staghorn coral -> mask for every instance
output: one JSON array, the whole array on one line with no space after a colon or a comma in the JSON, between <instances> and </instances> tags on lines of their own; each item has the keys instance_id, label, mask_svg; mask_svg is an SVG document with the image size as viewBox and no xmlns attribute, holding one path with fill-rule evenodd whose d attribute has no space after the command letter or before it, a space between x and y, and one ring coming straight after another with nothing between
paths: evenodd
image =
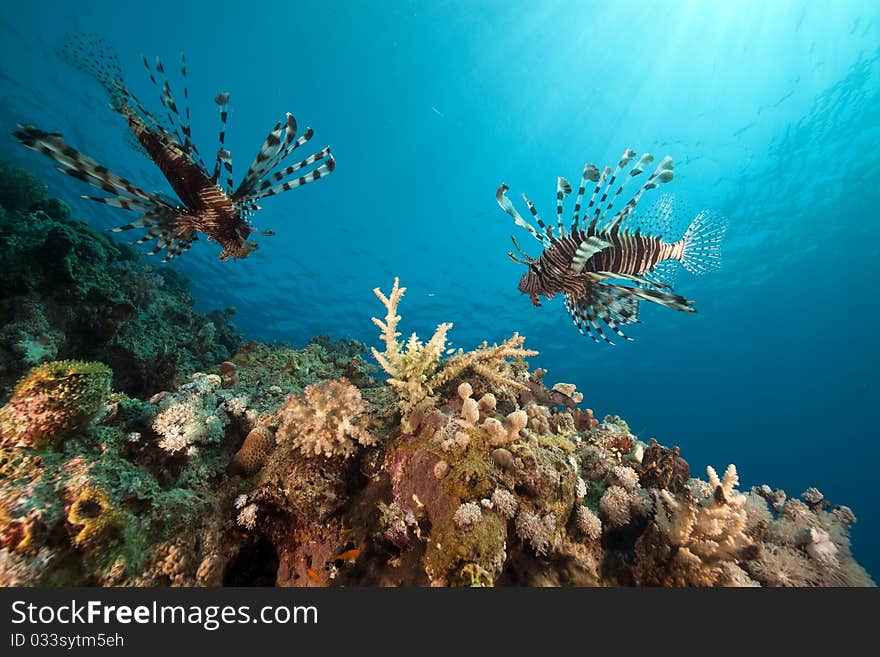
<instances>
[{"instance_id":1,"label":"staghorn coral","mask_svg":"<svg viewBox=\"0 0 880 657\"><path fill-rule=\"evenodd\" d=\"M3 445L12 445L39 449L54 446L62 439L87 426L97 415L110 391L111 370L101 363L66 360L50 362L32 369L16 386L11 399L0 411L0 439Z\"/></svg>"},{"instance_id":2,"label":"staghorn coral","mask_svg":"<svg viewBox=\"0 0 880 657\"><path fill-rule=\"evenodd\" d=\"M468 370L478 374L494 386L499 393L526 389L525 384L517 380L507 360L513 358L521 359L538 353L523 348L524 337L515 334L501 344L489 345L485 342L474 351L466 352L460 349L446 361L440 362L446 348L447 334L452 327L452 323L440 323L429 341L424 344L414 332L405 344L398 342L401 333L396 330L401 318L396 312L406 289L399 286L399 279L395 278L391 293L386 297L378 287L372 290L388 311L384 321L374 317L372 321L381 331L380 337L386 346L384 352L379 352L375 347L371 349L374 358L389 376L388 383L396 392L404 426L409 426L408 418L417 405L434 395L436 390Z\"/></svg>"},{"instance_id":3,"label":"staghorn coral","mask_svg":"<svg viewBox=\"0 0 880 657\"><path fill-rule=\"evenodd\" d=\"M356 453L357 445L366 446L375 444L376 438L366 429L367 421L362 416L370 411L370 406L362 398L359 390L349 383L348 379L343 378L307 386L303 395L291 395L278 412L279 424L277 437L279 442L289 441L305 455L341 456L346 459Z\"/></svg>"}]
</instances>

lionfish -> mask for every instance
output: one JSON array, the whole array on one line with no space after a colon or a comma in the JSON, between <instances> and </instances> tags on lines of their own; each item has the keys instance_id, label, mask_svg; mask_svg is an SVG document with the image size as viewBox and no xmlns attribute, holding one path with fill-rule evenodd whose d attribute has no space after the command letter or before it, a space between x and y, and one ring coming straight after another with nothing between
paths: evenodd
<instances>
[{"instance_id":1,"label":"lionfish","mask_svg":"<svg viewBox=\"0 0 880 657\"><path fill-rule=\"evenodd\" d=\"M100 189L112 195L82 197L106 205L142 213L137 220L111 230L115 232L143 228L148 232L135 243L157 241L150 255L166 250L165 262L185 252L201 232L222 247L220 259L245 258L257 248L256 242L248 239L254 229L249 218L259 209L258 200L307 184L329 174L335 169L335 161L328 147L280 170L275 170L286 158L313 137L311 127L297 138L297 123L290 113L273 127L239 185L233 186L232 154L224 147L230 94L221 92L215 99L220 115L219 148L210 174L192 138L186 79L186 58L181 54L180 68L184 102L182 115L174 98L162 62L157 57L154 68L142 57L151 81L158 91L167 122L163 124L150 113L124 84L117 55L101 37L81 36L69 38L61 47L61 54L68 63L96 79L108 93L112 109L124 117L136 142L134 146L145 153L158 167L178 197L179 201L158 193L149 193L68 145L59 133L48 133L27 124L12 133L24 146L49 156L59 164L60 171ZM226 172L225 189L220 186L221 166ZM293 178L294 174L315 164L319 165ZM273 235L272 231L262 231L262 235Z\"/></svg>"},{"instance_id":2,"label":"lionfish","mask_svg":"<svg viewBox=\"0 0 880 657\"><path fill-rule=\"evenodd\" d=\"M563 224L563 199L573 191L570 184L563 176L557 179L557 226L544 224L532 202L523 194L524 201L538 225L538 230L523 218L507 197L508 186L502 183L495 194L501 208L543 245L543 251L538 258L525 254L514 236L513 243L520 256L508 252L510 259L529 267L517 286L521 292L530 296L534 306L540 306L540 295L550 299L557 293L563 293L565 307L579 331L598 342L598 337L613 345L602 329L603 324L621 338L631 340L619 327L639 322L639 303L644 300L681 311L695 312L694 302L675 293L670 282L673 271L669 266L679 262L690 273L702 274L720 267L720 247L727 225L721 216L708 210L698 212L679 241L667 242L661 237L663 225L672 215L671 197L663 197L645 219L633 212L644 193L672 180L675 166L671 157L664 157L629 201L611 215L627 182L641 175L654 158L648 153L642 154L615 190L615 183L636 155L635 151L627 148L613 173L609 166L600 171L593 163L584 166L569 230ZM580 214L588 183L596 183L582 218ZM655 223L643 232L643 223Z\"/></svg>"}]
</instances>

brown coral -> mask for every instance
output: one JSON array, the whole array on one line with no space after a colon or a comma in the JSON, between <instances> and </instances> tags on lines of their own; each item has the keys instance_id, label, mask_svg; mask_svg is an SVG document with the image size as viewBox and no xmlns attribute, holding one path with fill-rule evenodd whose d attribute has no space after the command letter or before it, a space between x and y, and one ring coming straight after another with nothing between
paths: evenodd
<instances>
[{"instance_id":1,"label":"brown coral","mask_svg":"<svg viewBox=\"0 0 880 657\"><path fill-rule=\"evenodd\" d=\"M231 467L233 471L238 471L247 474L252 474L262 469L275 446L275 437L271 430L264 426L258 426L249 432L240 448L232 458Z\"/></svg>"}]
</instances>

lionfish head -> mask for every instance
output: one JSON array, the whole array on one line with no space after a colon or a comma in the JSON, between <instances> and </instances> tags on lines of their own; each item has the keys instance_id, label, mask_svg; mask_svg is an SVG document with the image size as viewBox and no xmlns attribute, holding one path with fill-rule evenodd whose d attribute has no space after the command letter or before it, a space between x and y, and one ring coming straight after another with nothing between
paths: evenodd
<instances>
[{"instance_id":1,"label":"lionfish head","mask_svg":"<svg viewBox=\"0 0 880 657\"><path fill-rule=\"evenodd\" d=\"M528 271L523 274L518 285L518 289L522 293L530 295L532 303L536 306L541 306L539 297L541 288L540 269L540 265L536 262L532 262L528 264Z\"/></svg>"},{"instance_id":2,"label":"lionfish head","mask_svg":"<svg viewBox=\"0 0 880 657\"><path fill-rule=\"evenodd\" d=\"M224 240L221 245L224 249L220 256L220 260L228 260L229 258L238 259L246 258L253 252L258 249L259 245L255 241L247 239L252 231L251 225L243 218L235 227L234 232L234 236L229 239Z\"/></svg>"}]
</instances>

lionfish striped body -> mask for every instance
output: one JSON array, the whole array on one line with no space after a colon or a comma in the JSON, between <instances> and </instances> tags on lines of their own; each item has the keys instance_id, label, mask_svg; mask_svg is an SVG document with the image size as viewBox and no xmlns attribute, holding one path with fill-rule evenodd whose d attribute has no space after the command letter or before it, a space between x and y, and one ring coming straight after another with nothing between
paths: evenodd
<instances>
[{"instance_id":1,"label":"lionfish striped body","mask_svg":"<svg viewBox=\"0 0 880 657\"><path fill-rule=\"evenodd\" d=\"M224 148L229 95L221 92L216 99L221 117L220 144L211 174L191 138L185 58L181 57L181 75L184 81L184 111L182 116L175 101L161 61L157 58L153 69L144 57L143 62L153 83L159 90L167 121L164 125L151 114L124 85L117 57L107 43L96 37L76 37L68 40L62 47L62 54L69 63L97 79L109 94L112 108L124 117L139 148L157 165L179 199L179 204L159 194L146 192L68 145L58 133L48 133L26 124L12 133L23 145L53 158L62 172L107 192L110 196L84 198L112 206L142 213L140 217L131 223L115 228L114 232L142 228L148 232L137 243L157 240L151 254L167 251L163 263L183 253L201 233L222 247L220 259L247 257L258 245L248 238L254 230L249 218L259 208L258 200L308 183L328 175L336 166L329 147L280 170L274 171L293 151L310 140L314 133L310 128L297 139L297 123L291 114L274 126L239 186L233 187L232 154ZM222 167L227 174L225 189L218 184ZM293 174L304 169L308 172L293 178Z\"/></svg>"},{"instance_id":2,"label":"lionfish striped body","mask_svg":"<svg viewBox=\"0 0 880 657\"><path fill-rule=\"evenodd\" d=\"M665 157L634 195L620 210L611 213L627 182L641 174L654 157L644 153L615 190L614 185L636 154L629 148L621 158L615 171L606 166L601 173L594 164L584 166L571 224L568 229L563 225L563 199L571 193L572 187L564 177L557 178L557 224L548 226L539 216L533 203L523 193L523 198L538 225L537 229L520 215L506 195L508 187L502 183L495 194L499 206L543 245L544 249L538 258L525 255L516 239L512 238L519 255L507 254L512 260L529 267L518 285L520 291L529 295L534 305L539 306L541 295L549 299L557 293L564 294L565 306L581 333L610 342L602 328L603 324L623 339L630 340L619 327L639 322L639 302L647 301L682 311L695 312L694 302L675 293L667 279L670 264L681 263L689 272L701 274L720 266L720 244L727 226L719 216L707 211L698 213L682 238L672 242L663 241L660 224L671 216L671 201L664 197L655 207L653 213L658 225L651 231L644 232L633 212L644 193L672 179L674 166L671 158ZM582 218L580 213L587 186L596 183Z\"/></svg>"}]
</instances>

